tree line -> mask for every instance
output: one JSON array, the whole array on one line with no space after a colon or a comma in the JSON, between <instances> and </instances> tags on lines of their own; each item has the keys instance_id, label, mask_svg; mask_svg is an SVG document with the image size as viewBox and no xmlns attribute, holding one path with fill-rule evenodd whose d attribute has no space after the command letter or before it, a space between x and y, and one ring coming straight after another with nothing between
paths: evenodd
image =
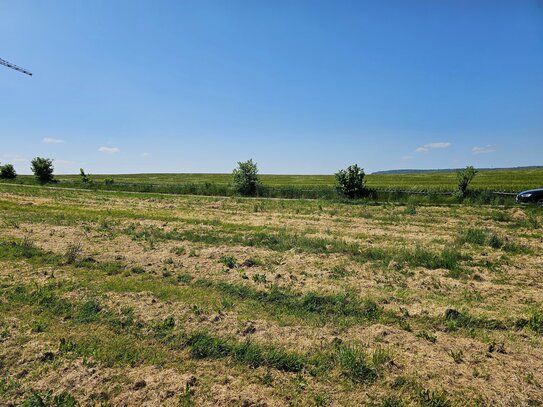
<instances>
[{"instance_id":1,"label":"tree line","mask_svg":"<svg viewBox=\"0 0 543 407\"><path fill-rule=\"evenodd\" d=\"M336 183L336 188L339 195L351 199L363 198L368 195L369 190L366 186L365 173L363 169L356 164L353 164L344 169L339 170L335 175ZM232 185L234 189L239 195L246 196L257 196L262 187L257 164L251 158L247 161L243 162L237 162L238 166L233 171ZM53 160L48 158L36 157L31 162L31 169L37 181L41 184L55 183ZM472 166L467 166L466 168L457 172L458 184L456 194L461 198L465 197L468 188L478 171ZM18 176L12 164L0 165L0 179L14 179ZM92 179L81 167L80 172L81 181L85 184L92 184ZM107 186L113 184L113 179L107 177L104 182Z\"/></svg>"}]
</instances>

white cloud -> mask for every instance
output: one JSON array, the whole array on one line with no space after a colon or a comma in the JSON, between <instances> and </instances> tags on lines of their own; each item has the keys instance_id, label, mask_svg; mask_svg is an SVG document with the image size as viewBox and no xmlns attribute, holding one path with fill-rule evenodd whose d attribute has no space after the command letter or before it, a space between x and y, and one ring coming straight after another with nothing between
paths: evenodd
<instances>
[{"instance_id":1,"label":"white cloud","mask_svg":"<svg viewBox=\"0 0 543 407\"><path fill-rule=\"evenodd\" d=\"M496 151L496 146L494 145L489 145L482 147L478 147L476 146L472 148L472 152L473 154L477 154L492 153Z\"/></svg>"},{"instance_id":2,"label":"white cloud","mask_svg":"<svg viewBox=\"0 0 543 407\"><path fill-rule=\"evenodd\" d=\"M116 147L108 147L102 146L97 150L100 152L102 152L108 154L115 154L121 151L120 150L120 149Z\"/></svg>"},{"instance_id":3,"label":"white cloud","mask_svg":"<svg viewBox=\"0 0 543 407\"><path fill-rule=\"evenodd\" d=\"M45 144L60 144L64 143L64 140L54 138L46 137L41 141Z\"/></svg>"},{"instance_id":4,"label":"white cloud","mask_svg":"<svg viewBox=\"0 0 543 407\"><path fill-rule=\"evenodd\" d=\"M424 145L419 147L414 151L418 153L424 152L428 152L431 149L441 149L450 147L452 144L449 142L436 142L427 144Z\"/></svg>"}]
</instances>

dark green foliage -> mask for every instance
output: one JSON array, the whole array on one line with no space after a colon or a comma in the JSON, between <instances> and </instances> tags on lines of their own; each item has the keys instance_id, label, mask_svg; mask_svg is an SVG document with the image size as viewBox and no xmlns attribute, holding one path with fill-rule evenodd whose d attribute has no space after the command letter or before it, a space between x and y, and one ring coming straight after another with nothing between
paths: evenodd
<instances>
[{"instance_id":1,"label":"dark green foliage","mask_svg":"<svg viewBox=\"0 0 543 407\"><path fill-rule=\"evenodd\" d=\"M31 391L29 396L20 404L20 407L74 407L78 405L74 397L68 393L60 393L55 395L50 391L41 392L35 391Z\"/></svg>"},{"instance_id":2,"label":"dark green foliage","mask_svg":"<svg viewBox=\"0 0 543 407\"><path fill-rule=\"evenodd\" d=\"M448 407L451 405L447 397L444 393L439 392L431 391L427 389L420 389L418 395L421 406L426 407Z\"/></svg>"},{"instance_id":3,"label":"dark green foliage","mask_svg":"<svg viewBox=\"0 0 543 407\"><path fill-rule=\"evenodd\" d=\"M244 196L254 196L256 195L261 184L258 175L258 170L257 165L251 159L245 162L238 162L238 167L233 170L233 186L236 192Z\"/></svg>"},{"instance_id":4,"label":"dark green foliage","mask_svg":"<svg viewBox=\"0 0 543 407\"><path fill-rule=\"evenodd\" d=\"M364 195L365 183L364 179L365 175L364 171L356 163L344 169L340 170L335 174L336 180L336 186L339 193L344 196L351 199L360 198Z\"/></svg>"},{"instance_id":5,"label":"dark green foliage","mask_svg":"<svg viewBox=\"0 0 543 407\"><path fill-rule=\"evenodd\" d=\"M12 164L7 164L0 166L0 179L4 179L11 180L16 178L17 174Z\"/></svg>"},{"instance_id":6,"label":"dark green foliage","mask_svg":"<svg viewBox=\"0 0 543 407\"><path fill-rule=\"evenodd\" d=\"M405 208L404 211L404 213L410 215L414 215L417 213L416 206L414 203L408 203Z\"/></svg>"},{"instance_id":7,"label":"dark green foliage","mask_svg":"<svg viewBox=\"0 0 543 407\"><path fill-rule=\"evenodd\" d=\"M81 182L82 182L86 184L90 182L90 179L88 175L84 172L83 168L80 168L80 174Z\"/></svg>"},{"instance_id":8,"label":"dark green foliage","mask_svg":"<svg viewBox=\"0 0 543 407\"><path fill-rule=\"evenodd\" d=\"M375 320L381 315L382 311L374 301L368 300L361 300L349 294L320 294L312 292L301 295L297 293L286 291L274 286L268 291L260 291L244 285L224 282L219 282L215 283L208 280L199 280L196 285L212 287L224 293L243 299L253 300L262 303L269 304L280 308L293 314L316 314L324 317L329 316L339 316L356 317L371 320Z\"/></svg>"},{"instance_id":9,"label":"dark green foliage","mask_svg":"<svg viewBox=\"0 0 543 407\"><path fill-rule=\"evenodd\" d=\"M99 314L102 309L101 303L95 299L91 299L79 305L76 318L83 323L88 323L96 321L99 319Z\"/></svg>"},{"instance_id":10,"label":"dark green foliage","mask_svg":"<svg viewBox=\"0 0 543 407\"><path fill-rule=\"evenodd\" d=\"M535 311L529 319L524 318L520 319L515 322L515 328L520 329L526 327L530 329L539 334L543 335L543 313L539 311Z\"/></svg>"},{"instance_id":11,"label":"dark green foliage","mask_svg":"<svg viewBox=\"0 0 543 407\"><path fill-rule=\"evenodd\" d=\"M406 404L395 396L389 396L384 399L379 405L381 407L404 407Z\"/></svg>"},{"instance_id":12,"label":"dark green foliage","mask_svg":"<svg viewBox=\"0 0 543 407\"><path fill-rule=\"evenodd\" d=\"M181 273L176 278L178 282L186 284L190 283L193 279L192 275L191 275L187 273Z\"/></svg>"},{"instance_id":13,"label":"dark green foliage","mask_svg":"<svg viewBox=\"0 0 543 407\"><path fill-rule=\"evenodd\" d=\"M219 261L219 262L223 264L227 267L231 269L236 267L237 263L236 259L234 257L230 256L222 256Z\"/></svg>"},{"instance_id":14,"label":"dark green foliage","mask_svg":"<svg viewBox=\"0 0 543 407\"><path fill-rule=\"evenodd\" d=\"M370 383L375 381L378 376L378 372L376 366L370 362L366 351L364 348L340 344L335 351L335 360L340 368L342 374L351 380L356 383Z\"/></svg>"},{"instance_id":15,"label":"dark green foliage","mask_svg":"<svg viewBox=\"0 0 543 407\"><path fill-rule=\"evenodd\" d=\"M474 229L470 228L463 232L458 239L459 243L469 243L475 245L485 245L495 249L502 249L505 251L513 254L529 252L529 249L523 246L504 239L494 232L489 230L479 229Z\"/></svg>"},{"instance_id":16,"label":"dark green foliage","mask_svg":"<svg viewBox=\"0 0 543 407\"><path fill-rule=\"evenodd\" d=\"M466 242L467 243L479 245L484 245L487 240L487 231L480 229L475 229L471 228L464 231L460 238L460 242L462 243Z\"/></svg>"},{"instance_id":17,"label":"dark green foliage","mask_svg":"<svg viewBox=\"0 0 543 407\"><path fill-rule=\"evenodd\" d=\"M36 157L31 162L31 169L39 183L45 184L54 181L53 170L54 172L53 161L54 160L46 158Z\"/></svg>"},{"instance_id":18,"label":"dark green foliage","mask_svg":"<svg viewBox=\"0 0 543 407\"><path fill-rule=\"evenodd\" d=\"M467 314L459 312L455 309L446 309L444 316L444 320L446 329L452 331L461 328L478 328L494 330L504 330L508 328L505 323L495 319L490 319L473 317Z\"/></svg>"},{"instance_id":19,"label":"dark green foliage","mask_svg":"<svg viewBox=\"0 0 543 407\"><path fill-rule=\"evenodd\" d=\"M236 361L254 368L261 366L265 366L288 372L300 372L305 367L309 367L309 361L306 356L288 352L271 346L264 346L255 344L250 341L239 342L214 337L205 332L201 332L193 335L186 344L190 347L190 353L192 357L196 359L209 358L217 359L231 357Z\"/></svg>"},{"instance_id":20,"label":"dark green foliage","mask_svg":"<svg viewBox=\"0 0 543 407\"><path fill-rule=\"evenodd\" d=\"M467 189L469 185L477 173L478 171L472 166L468 166L462 170L457 172L458 186L458 193L460 197L465 197Z\"/></svg>"}]
</instances>

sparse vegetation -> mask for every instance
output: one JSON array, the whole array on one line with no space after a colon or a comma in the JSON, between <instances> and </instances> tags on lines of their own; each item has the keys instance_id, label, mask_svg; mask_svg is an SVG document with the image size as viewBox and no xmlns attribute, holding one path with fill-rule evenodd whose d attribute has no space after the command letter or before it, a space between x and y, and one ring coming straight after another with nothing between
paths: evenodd
<instances>
[{"instance_id":1,"label":"sparse vegetation","mask_svg":"<svg viewBox=\"0 0 543 407\"><path fill-rule=\"evenodd\" d=\"M371 205L348 201L249 200L72 191L0 185L0 283L1 399L16 405L38 401L51 404L54 397L81 405L115 405L140 395L157 404L188 405L259 403L305 405L429 406L477 404L482 393L462 378L486 381L484 394L490 403L528 404L528 399L543 402L538 392L543 366L538 358L543 327L537 272L541 253L539 226L543 213L537 208L421 204L412 200L405 205ZM486 379L497 363L504 375ZM70 377L76 385L67 385L60 376ZM431 386L419 378L431 375ZM519 377L505 383L500 377ZM115 384L115 392L108 392L110 382ZM240 399L221 398L224 393Z\"/></svg>"}]
</instances>

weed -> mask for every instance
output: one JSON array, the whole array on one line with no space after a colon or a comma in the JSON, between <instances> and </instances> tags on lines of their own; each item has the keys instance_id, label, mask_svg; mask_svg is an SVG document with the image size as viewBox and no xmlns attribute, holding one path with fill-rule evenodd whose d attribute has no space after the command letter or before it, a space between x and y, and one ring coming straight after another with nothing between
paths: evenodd
<instances>
[{"instance_id":1,"label":"weed","mask_svg":"<svg viewBox=\"0 0 543 407\"><path fill-rule=\"evenodd\" d=\"M237 262L235 258L231 256L222 256L219 261L219 262L223 264L230 269L235 268L237 264Z\"/></svg>"},{"instance_id":2,"label":"weed","mask_svg":"<svg viewBox=\"0 0 543 407\"><path fill-rule=\"evenodd\" d=\"M332 268L329 273L331 278L336 279L343 278L349 275L350 273L344 266L340 266L339 265L332 267Z\"/></svg>"},{"instance_id":3,"label":"weed","mask_svg":"<svg viewBox=\"0 0 543 407\"><path fill-rule=\"evenodd\" d=\"M272 386L274 379L274 377L271 371L268 369L263 375L259 376L258 377L259 381L264 385L269 387Z\"/></svg>"},{"instance_id":4,"label":"weed","mask_svg":"<svg viewBox=\"0 0 543 407\"><path fill-rule=\"evenodd\" d=\"M339 345L335 354L336 361L340 368L342 374L354 382L359 383L370 383L375 381L377 377L377 371L368 360L367 353L364 348L346 345Z\"/></svg>"},{"instance_id":5,"label":"weed","mask_svg":"<svg viewBox=\"0 0 543 407\"><path fill-rule=\"evenodd\" d=\"M449 407L450 403L447 397L444 393L439 392L431 391L427 389L420 389L418 393L419 403L420 401L421 406L426 407Z\"/></svg>"},{"instance_id":6,"label":"weed","mask_svg":"<svg viewBox=\"0 0 543 407\"><path fill-rule=\"evenodd\" d=\"M193 279L192 275L191 275L187 273L182 273L178 275L177 275L176 279L179 283L183 283L186 284L190 283Z\"/></svg>"},{"instance_id":7,"label":"weed","mask_svg":"<svg viewBox=\"0 0 543 407\"><path fill-rule=\"evenodd\" d=\"M266 366L289 372L299 372L305 367L309 367L309 361L306 356L294 353L284 351L272 346L263 346L255 344L248 340L241 342L237 342L214 337L204 332L194 334L187 343L190 348L190 353L192 357L196 359L209 358L217 359L230 357L238 362L253 368L261 366Z\"/></svg>"},{"instance_id":8,"label":"weed","mask_svg":"<svg viewBox=\"0 0 543 407\"><path fill-rule=\"evenodd\" d=\"M186 253L186 248L183 246L176 246L171 249L170 252L178 256L180 256Z\"/></svg>"},{"instance_id":9,"label":"weed","mask_svg":"<svg viewBox=\"0 0 543 407\"><path fill-rule=\"evenodd\" d=\"M83 323L87 323L92 322L98 320L99 314L102 309L101 305L98 301L94 299L90 299L79 306L76 316L77 320Z\"/></svg>"},{"instance_id":10,"label":"weed","mask_svg":"<svg viewBox=\"0 0 543 407\"><path fill-rule=\"evenodd\" d=\"M21 407L74 407L78 405L74 397L68 393L61 393L54 395L52 391L39 392L37 391L31 390L29 396L22 402Z\"/></svg>"},{"instance_id":11,"label":"weed","mask_svg":"<svg viewBox=\"0 0 543 407\"><path fill-rule=\"evenodd\" d=\"M404 214L411 215L415 215L417 212L415 204L411 203L408 203L405 208L404 210Z\"/></svg>"},{"instance_id":12,"label":"weed","mask_svg":"<svg viewBox=\"0 0 543 407\"><path fill-rule=\"evenodd\" d=\"M179 402L181 407L193 407L194 403L192 399L191 390L189 383L186 383L185 388L183 392L179 397Z\"/></svg>"},{"instance_id":13,"label":"weed","mask_svg":"<svg viewBox=\"0 0 543 407\"><path fill-rule=\"evenodd\" d=\"M434 343L437 341L437 337L424 330L422 330L418 332L416 336L424 339L432 343Z\"/></svg>"},{"instance_id":14,"label":"weed","mask_svg":"<svg viewBox=\"0 0 543 407\"><path fill-rule=\"evenodd\" d=\"M266 280L266 275L257 273L253 275L253 280L254 282L262 284L266 283L267 279Z\"/></svg>"},{"instance_id":15,"label":"weed","mask_svg":"<svg viewBox=\"0 0 543 407\"><path fill-rule=\"evenodd\" d=\"M80 243L72 243L74 244L69 244L65 252L64 256L66 260L66 263L71 264L75 262L78 258L82 250L82 247Z\"/></svg>"},{"instance_id":16,"label":"weed","mask_svg":"<svg viewBox=\"0 0 543 407\"><path fill-rule=\"evenodd\" d=\"M145 271L142 267L138 266L135 266L131 268L131 273L136 274L141 274L145 273Z\"/></svg>"},{"instance_id":17,"label":"weed","mask_svg":"<svg viewBox=\"0 0 543 407\"><path fill-rule=\"evenodd\" d=\"M463 362L463 354L462 350L454 351L456 350L451 350L449 353L449 354L456 364L457 362L458 364Z\"/></svg>"}]
</instances>

